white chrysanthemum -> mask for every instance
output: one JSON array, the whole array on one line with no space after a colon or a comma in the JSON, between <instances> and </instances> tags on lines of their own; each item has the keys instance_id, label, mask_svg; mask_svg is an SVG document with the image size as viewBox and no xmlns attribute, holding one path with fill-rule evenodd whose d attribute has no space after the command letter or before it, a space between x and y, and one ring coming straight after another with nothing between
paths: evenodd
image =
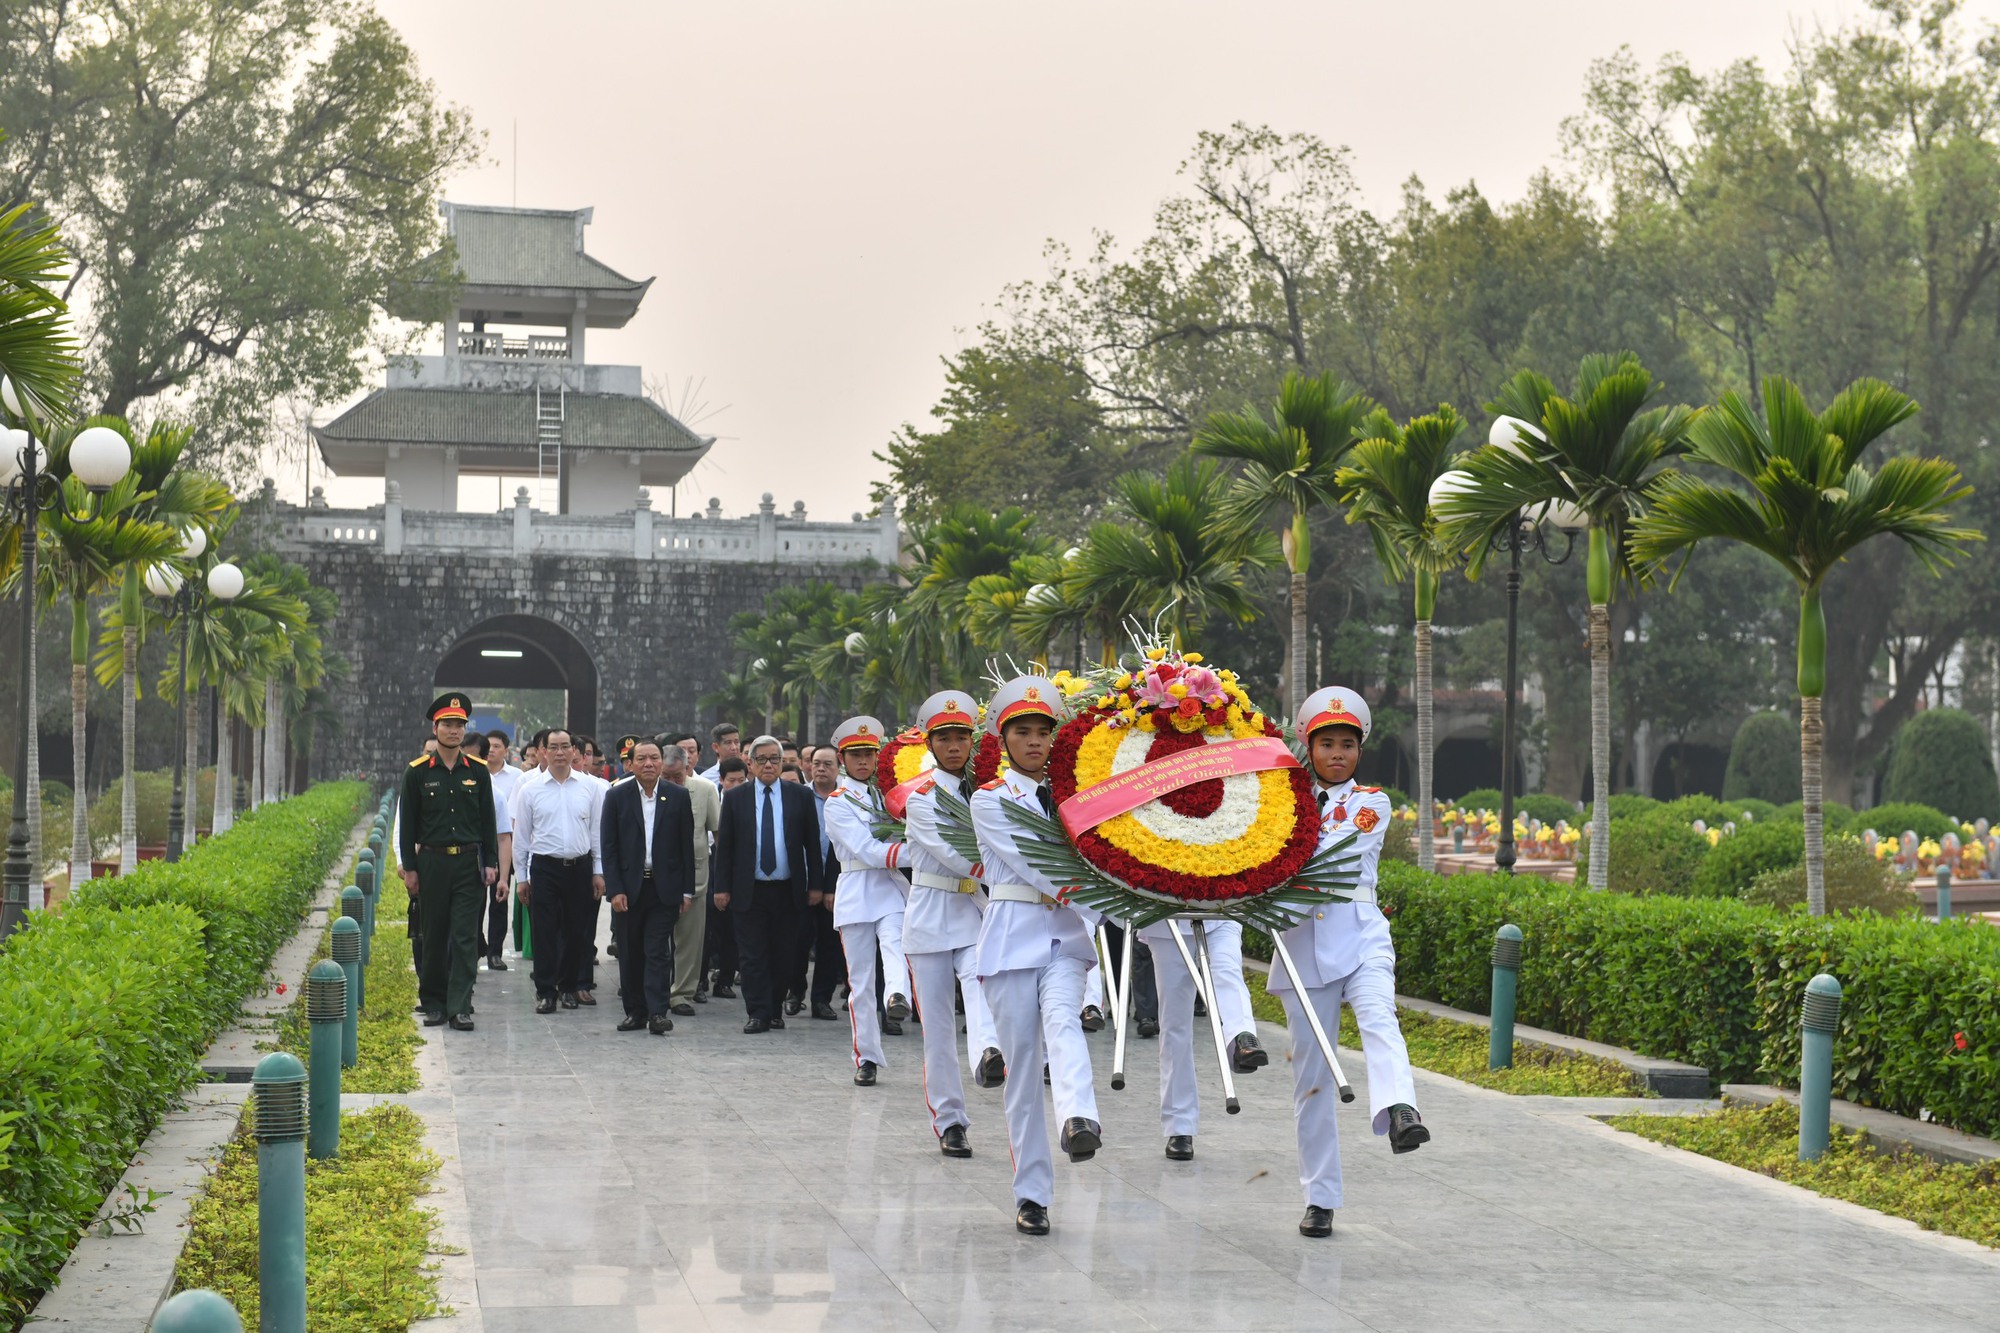
<instances>
[{"instance_id":1,"label":"white chrysanthemum","mask_svg":"<svg viewBox=\"0 0 2000 1333\"><path fill-rule=\"evenodd\" d=\"M1160 800L1147 801L1130 814L1143 827L1161 838L1196 847L1228 843L1247 835L1256 820L1262 802L1259 775L1255 772L1223 778L1223 798L1217 809L1205 817L1195 818L1176 813ZM1143 765L1156 733L1135 730L1122 737L1111 766L1114 777Z\"/></svg>"}]
</instances>

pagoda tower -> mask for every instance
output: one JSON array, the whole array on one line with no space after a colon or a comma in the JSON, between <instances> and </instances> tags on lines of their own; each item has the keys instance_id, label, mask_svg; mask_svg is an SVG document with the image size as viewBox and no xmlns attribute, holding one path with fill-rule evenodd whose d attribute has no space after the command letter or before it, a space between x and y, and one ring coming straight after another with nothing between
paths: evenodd
<instances>
[{"instance_id":1,"label":"pagoda tower","mask_svg":"<svg viewBox=\"0 0 2000 1333\"><path fill-rule=\"evenodd\" d=\"M313 433L327 469L340 476L379 477L396 484L404 509L455 512L462 476L533 478L537 507L550 514L614 514L632 511L641 488L672 488L713 445L644 394L640 367L588 363L584 355L589 329L622 328L633 318L653 279L629 279L586 252L583 237L594 212L478 206L441 203L460 278L453 312L444 319L443 355L393 358L385 385Z\"/></svg>"}]
</instances>

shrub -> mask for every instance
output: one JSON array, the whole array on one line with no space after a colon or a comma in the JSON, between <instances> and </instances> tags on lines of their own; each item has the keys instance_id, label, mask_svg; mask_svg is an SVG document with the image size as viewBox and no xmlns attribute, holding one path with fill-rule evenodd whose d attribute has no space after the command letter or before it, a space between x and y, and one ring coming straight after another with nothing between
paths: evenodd
<instances>
[{"instance_id":1,"label":"shrub","mask_svg":"<svg viewBox=\"0 0 2000 1333\"><path fill-rule=\"evenodd\" d=\"M0 951L0 1125L13 1132L13 1147L0 1150L0 1235L14 1233L0 1250L0 1317L17 1321L59 1269L69 1250L160 1115L192 1080L199 1055L261 977L278 945L294 931L352 826L367 788L341 782L259 809L224 836L201 844L179 863L145 862L130 876L98 880L81 887L61 914L37 913Z\"/></svg>"},{"instance_id":2,"label":"shrub","mask_svg":"<svg viewBox=\"0 0 2000 1333\"><path fill-rule=\"evenodd\" d=\"M1939 839L1949 833L1958 832L1958 826L1950 817L1934 807L1911 802L1893 802L1855 813L1853 827L1857 830L1872 829L1885 838L1899 838L1904 831L1914 831L1920 839Z\"/></svg>"},{"instance_id":3,"label":"shrub","mask_svg":"<svg viewBox=\"0 0 2000 1333\"><path fill-rule=\"evenodd\" d=\"M1695 793L1679 797L1664 804L1664 809L1690 825L1697 820L1703 821L1706 826L1717 827L1733 817L1733 813L1717 798L1701 793Z\"/></svg>"},{"instance_id":4,"label":"shrub","mask_svg":"<svg viewBox=\"0 0 2000 1333\"><path fill-rule=\"evenodd\" d=\"M1380 791L1389 798L1393 810L1400 810L1412 804L1411 798L1401 790L1390 786L1383 786Z\"/></svg>"},{"instance_id":5,"label":"shrub","mask_svg":"<svg viewBox=\"0 0 2000 1333\"><path fill-rule=\"evenodd\" d=\"M1380 859L1416 864L1417 860L1413 823L1401 818L1392 818L1385 833Z\"/></svg>"},{"instance_id":6,"label":"shrub","mask_svg":"<svg viewBox=\"0 0 2000 1333\"><path fill-rule=\"evenodd\" d=\"M172 770L141 771L136 775L137 845L156 847L166 844L172 781ZM110 786L91 804L88 816L90 838L95 848L116 850L122 827L122 779L114 779Z\"/></svg>"},{"instance_id":7,"label":"shrub","mask_svg":"<svg viewBox=\"0 0 2000 1333\"><path fill-rule=\"evenodd\" d=\"M1823 804L1823 821L1825 835L1847 832L1858 823L1856 814L1851 808L1837 801L1825 800ZM1794 801L1778 808L1770 814L1773 819L1803 822L1803 801Z\"/></svg>"},{"instance_id":8,"label":"shrub","mask_svg":"<svg viewBox=\"0 0 2000 1333\"><path fill-rule=\"evenodd\" d=\"M1640 815L1613 821L1611 829L1610 887L1614 892L1630 894L1685 893L1710 849L1705 837L1693 829L1688 820L1665 806ZM1579 843L1577 880L1586 879L1592 850L1588 839Z\"/></svg>"},{"instance_id":9,"label":"shrub","mask_svg":"<svg viewBox=\"0 0 2000 1333\"><path fill-rule=\"evenodd\" d=\"M1727 802L1750 798L1779 803L1801 799L1801 749L1798 725L1788 713L1759 712L1743 720L1732 741L1724 777L1723 796Z\"/></svg>"},{"instance_id":10,"label":"shrub","mask_svg":"<svg viewBox=\"0 0 2000 1333\"><path fill-rule=\"evenodd\" d=\"M1457 807L1467 810L1477 810L1484 809L1499 811L1503 794L1496 788L1478 788L1466 793L1454 802Z\"/></svg>"},{"instance_id":11,"label":"shrub","mask_svg":"<svg viewBox=\"0 0 2000 1333\"><path fill-rule=\"evenodd\" d=\"M1836 1095L1911 1117L1926 1107L1941 1121L1977 1135L2000 1132L2000 1006L2000 934L1983 923L1937 923L1871 915L1812 918L1743 901L1597 894L1569 885L1498 875L1434 876L1403 865L1383 865L1379 887L1398 951L1398 991L1485 1013L1494 930L1510 921L1526 934L1517 1012L1520 1022L1704 1066L1720 1081L1796 1082L1800 1007L1806 981L1822 969L1837 976L1846 990L1834 1060Z\"/></svg>"},{"instance_id":12,"label":"shrub","mask_svg":"<svg viewBox=\"0 0 2000 1333\"><path fill-rule=\"evenodd\" d=\"M1580 811L1575 803L1549 793L1530 793L1521 797L1517 803L1518 813L1523 817L1532 817L1547 825L1553 825L1560 821L1567 821L1573 826L1580 826L1588 817L1588 809Z\"/></svg>"},{"instance_id":13,"label":"shrub","mask_svg":"<svg viewBox=\"0 0 2000 1333\"><path fill-rule=\"evenodd\" d=\"M1804 850L1803 824L1797 821L1769 820L1739 825L1735 833L1723 837L1706 856L1690 888L1696 896L1740 897L1762 873L1802 865Z\"/></svg>"},{"instance_id":14,"label":"shrub","mask_svg":"<svg viewBox=\"0 0 2000 1333\"><path fill-rule=\"evenodd\" d=\"M1958 709L1934 708L1908 721L1898 734L1884 784L1884 801L1925 803L1963 821L2000 818L2000 789L1984 729L1972 716Z\"/></svg>"},{"instance_id":15,"label":"shrub","mask_svg":"<svg viewBox=\"0 0 2000 1333\"><path fill-rule=\"evenodd\" d=\"M1617 793L1610 796L1611 817L1614 821L1640 814L1658 807L1661 803L1653 798L1637 793Z\"/></svg>"},{"instance_id":16,"label":"shrub","mask_svg":"<svg viewBox=\"0 0 2000 1333\"><path fill-rule=\"evenodd\" d=\"M1907 881L1887 860L1877 859L1857 837L1837 836L1826 841L1824 860L1826 903L1828 912L1867 913L1883 916L1916 916L1919 904ZM1806 876L1801 845L1800 864L1761 873L1743 895L1747 901L1783 908L1803 906L1807 902Z\"/></svg>"},{"instance_id":17,"label":"shrub","mask_svg":"<svg viewBox=\"0 0 2000 1333\"><path fill-rule=\"evenodd\" d=\"M1732 798L1724 797L1724 803L1731 818L1740 824L1744 822L1745 815L1756 821L1768 820L1774 816L1778 807L1768 801L1754 798Z\"/></svg>"}]
</instances>

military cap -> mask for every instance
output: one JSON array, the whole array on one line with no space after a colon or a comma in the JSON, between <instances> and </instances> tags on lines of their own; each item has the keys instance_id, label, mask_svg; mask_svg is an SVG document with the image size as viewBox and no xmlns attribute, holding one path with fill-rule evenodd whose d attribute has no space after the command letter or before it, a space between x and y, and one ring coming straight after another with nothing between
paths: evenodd
<instances>
[{"instance_id":1,"label":"military cap","mask_svg":"<svg viewBox=\"0 0 2000 1333\"><path fill-rule=\"evenodd\" d=\"M1363 741L1367 739L1372 726L1372 717L1368 705L1356 691L1343 686L1326 686L1308 696L1299 709L1296 718L1296 732L1301 742L1309 742L1315 732L1328 726L1345 725L1357 729Z\"/></svg>"},{"instance_id":2,"label":"military cap","mask_svg":"<svg viewBox=\"0 0 2000 1333\"><path fill-rule=\"evenodd\" d=\"M837 751L858 747L880 748L884 743L886 733L879 720L871 716L861 715L844 720L834 731L833 743Z\"/></svg>"},{"instance_id":3,"label":"military cap","mask_svg":"<svg viewBox=\"0 0 2000 1333\"><path fill-rule=\"evenodd\" d=\"M1017 677L1007 682L997 691L989 705L987 726L996 735L1002 735L1007 723L1016 718L1033 716L1044 717L1054 724L1062 721L1063 697L1058 686L1048 677L1030 674Z\"/></svg>"},{"instance_id":4,"label":"military cap","mask_svg":"<svg viewBox=\"0 0 2000 1333\"><path fill-rule=\"evenodd\" d=\"M469 721L469 700L463 693L453 692L441 696L433 702L428 711L428 720L434 724L443 720Z\"/></svg>"},{"instance_id":5,"label":"military cap","mask_svg":"<svg viewBox=\"0 0 2000 1333\"><path fill-rule=\"evenodd\" d=\"M969 694L963 691L946 690L934 694L924 701L918 712L918 724L926 735L943 729L955 727L973 729L977 722L977 705Z\"/></svg>"}]
</instances>

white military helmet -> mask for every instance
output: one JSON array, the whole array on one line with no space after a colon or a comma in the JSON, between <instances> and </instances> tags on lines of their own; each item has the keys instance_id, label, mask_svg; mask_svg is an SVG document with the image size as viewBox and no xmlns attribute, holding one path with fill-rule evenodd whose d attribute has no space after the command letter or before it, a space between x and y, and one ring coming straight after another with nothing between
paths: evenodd
<instances>
[{"instance_id":1,"label":"white military helmet","mask_svg":"<svg viewBox=\"0 0 2000 1333\"><path fill-rule=\"evenodd\" d=\"M1041 716L1058 725L1063 719L1063 697L1060 689L1049 677L1038 675L1023 675L1006 682L995 694L989 705L987 727L996 736L1002 735L1005 724L1016 717Z\"/></svg>"},{"instance_id":2,"label":"white military helmet","mask_svg":"<svg viewBox=\"0 0 2000 1333\"><path fill-rule=\"evenodd\" d=\"M1296 734L1301 744L1309 745L1313 734L1321 728L1332 725L1348 725L1358 729L1364 742L1368 737L1373 723L1368 705L1358 692L1342 686L1326 686L1312 693L1299 708L1296 718Z\"/></svg>"},{"instance_id":3,"label":"white military helmet","mask_svg":"<svg viewBox=\"0 0 2000 1333\"><path fill-rule=\"evenodd\" d=\"M932 695L923 702L918 711L917 718L918 726L927 736L938 730L954 727L975 729L978 721L978 706L972 695L964 691L944 690Z\"/></svg>"},{"instance_id":4,"label":"white military helmet","mask_svg":"<svg viewBox=\"0 0 2000 1333\"><path fill-rule=\"evenodd\" d=\"M880 721L872 716L862 715L844 720L834 731L833 743L837 751L864 746L879 749L885 742L886 734Z\"/></svg>"}]
</instances>

